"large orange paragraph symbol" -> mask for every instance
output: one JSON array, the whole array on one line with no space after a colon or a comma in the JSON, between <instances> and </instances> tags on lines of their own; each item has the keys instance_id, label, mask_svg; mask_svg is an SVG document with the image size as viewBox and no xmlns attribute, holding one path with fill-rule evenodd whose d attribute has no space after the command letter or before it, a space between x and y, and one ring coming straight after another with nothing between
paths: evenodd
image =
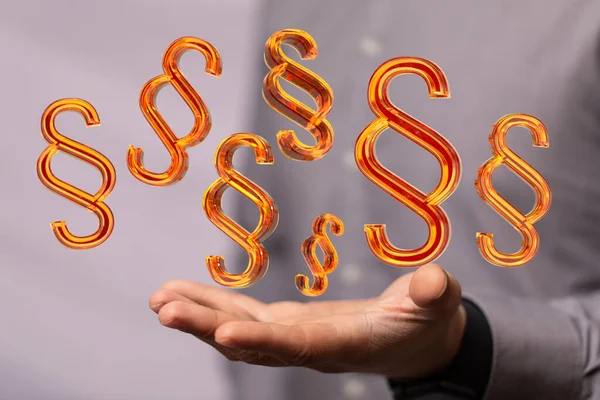
<instances>
[{"instance_id":1,"label":"large orange paragraph symbol","mask_svg":"<svg viewBox=\"0 0 600 400\"><path fill-rule=\"evenodd\" d=\"M313 235L305 240L302 245L302 252L305 260L314 278L313 286L309 285L309 278L301 274L296 275L295 282L297 289L306 296L318 296L324 293L328 286L328 280L326 275L334 271L338 263L338 256L336 250L327 235L327 225L331 224L331 232L338 236L342 235L344 230L343 222L336 216L331 214L323 214L315 219L312 226L313 231ZM324 255L324 261L322 265L317 256L317 246L320 246Z\"/></svg>"},{"instance_id":2,"label":"large orange paragraph symbol","mask_svg":"<svg viewBox=\"0 0 600 400\"><path fill-rule=\"evenodd\" d=\"M193 146L204 140L211 128L211 118L207 108L197 92L188 81L178 67L179 59L184 51L192 49L201 52L206 58L205 73L219 77L222 70L220 54L211 44L201 39L192 37L184 37L174 41L167 49L163 58L163 66L164 74L157 76L146 83L140 94L140 107L143 114L150 125L167 149L171 157L171 162L167 170L161 173L152 172L146 169L143 164L143 149L129 145L127 157L127 165L133 176L145 183L157 186L166 186L182 179L188 168L188 155L185 148ZM156 108L155 102L158 91L167 84L171 84L186 103L193 113L195 121L192 130L184 137L178 138Z\"/></svg>"},{"instance_id":3,"label":"large orange paragraph symbol","mask_svg":"<svg viewBox=\"0 0 600 400\"><path fill-rule=\"evenodd\" d=\"M521 266L532 260L539 248L539 235L533 224L541 219L549 210L551 203L551 189L545 179L531 166L508 148L506 137L509 130L514 127L525 127L531 131L533 139L533 145L537 147L548 148L549 142L547 130L543 123L535 117L522 114L512 114L500 118L496 123L489 138L493 155L478 171L475 185L478 195L510 223L522 236L522 247L518 252L511 254L506 254L497 250L494 244L493 234L477 232L476 237L478 247L483 257L490 263L504 267L516 267ZM493 187L492 178L493 172L503 163L532 187L536 194L536 202L532 210L527 215L523 215L520 211L502 197Z\"/></svg>"},{"instance_id":4,"label":"large orange paragraph symbol","mask_svg":"<svg viewBox=\"0 0 600 400\"><path fill-rule=\"evenodd\" d=\"M266 43L264 54L265 63L270 69L263 82L263 96L267 103L275 110L311 133L317 143L313 146L307 145L300 141L292 130L283 130L278 133L277 140L280 149L284 155L291 159L302 161L310 161L322 158L331 148L334 138L333 128L326 119L327 114L331 111L333 100L333 92L327 83L317 75L285 55L281 45L288 44L297 50L302 59L315 59L318 53L316 42L308 33L295 29L284 29L273 34ZM284 79L307 93L315 100L317 107L316 111L295 99L283 90L279 82L280 78Z\"/></svg>"},{"instance_id":5,"label":"large orange paragraph symbol","mask_svg":"<svg viewBox=\"0 0 600 400\"><path fill-rule=\"evenodd\" d=\"M373 73L368 88L368 100L371 110L377 117L358 136L355 147L355 159L360 170L370 181L417 214L426 222L429 232L427 242L420 247L412 250L400 249L391 244L386 234L385 225L379 224L369 224L364 226L367 242L374 255L383 262L396 267L416 267L433 261L439 257L447 247L450 237L450 223L440 204L453 193L460 181L461 167L459 156L451 144L436 131L394 106L388 96L388 86L396 76L404 74L416 74L425 80L431 98L450 98L447 80L443 72L436 64L424 59L408 57L398 57L384 63ZM432 154L440 164L441 174L439 183L431 193L425 194L396 175L381 164L375 154L375 145L378 137L386 128L390 128L406 137Z\"/></svg>"},{"instance_id":6,"label":"large orange paragraph symbol","mask_svg":"<svg viewBox=\"0 0 600 400\"><path fill-rule=\"evenodd\" d=\"M223 256L207 256L206 263L211 277L218 283L224 286L235 288L239 288L251 286L261 279L268 270L269 258L262 241L269 237L278 225L279 215L277 207L272 198L260 187L233 168L233 157L236 150L241 147L247 146L253 148L257 164L274 164L273 156L271 148L265 139L257 135L248 133L237 133L226 138L218 147L215 153L214 163L220 178L211 184L205 193L203 199L203 207L207 218L248 253L249 259L246 270L240 274L231 274L226 271ZM255 230L251 233L225 215L222 209L222 197L227 187L232 187L257 205L260 213L258 225Z\"/></svg>"},{"instance_id":7,"label":"large orange paragraph symbol","mask_svg":"<svg viewBox=\"0 0 600 400\"><path fill-rule=\"evenodd\" d=\"M105 242L113 231L114 223L114 218L110 209L104 202L114 188L116 180L116 174L115 169L110 160L98 152L59 133L55 126L55 118L64 111L76 111L84 117L86 126L95 126L100 124L98 113L90 103L81 99L60 99L49 105L45 110L41 119L41 134L50 144L41 154L37 163L37 173L40 180L46 187L58 194L84 207L95 214L99 220L99 227L93 234L86 236L76 236L70 232L65 221L51 222L51 228L60 243L70 248L77 249L84 249L96 247ZM101 188L93 195L75 187L57 178L51 170L51 160L58 151L63 151L92 165L100 171L102 178Z\"/></svg>"}]
</instances>

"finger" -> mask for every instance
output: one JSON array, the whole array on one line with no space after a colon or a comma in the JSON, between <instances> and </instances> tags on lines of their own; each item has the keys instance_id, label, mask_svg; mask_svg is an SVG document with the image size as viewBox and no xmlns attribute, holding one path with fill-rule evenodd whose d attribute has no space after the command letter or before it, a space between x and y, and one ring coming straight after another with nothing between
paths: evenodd
<instances>
[{"instance_id":1,"label":"finger","mask_svg":"<svg viewBox=\"0 0 600 400\"><path fill-rule=\"evenodd\" d=\"M210 345L231 361L242 361L254 365L273 366L282 366L282 362L270 356L247 350L234 349L221 345L214 340L214 332L221 325L227 322L236 320L236 318L225 313L204 307L192 302L188 298L183 301L174 300L166 303L158 312L159 320L162 325L190 334Z\"/></svg>"},{"instance_id":2,"label":"finger","mask_svg":"<svg viewBox=\"0 0 600 400\"><path fill-rule=\"evenodd\" d=\"M409 293L412 300L419 307L433 311L455 310L460 305L461 297L461 288L459 282L451 275L438 265L434 264L429 264L421 267L414 273L411 279L409 287Z\"/></svg>"},{"instance_id":3,"label":"finger","mask_svg":"<svg viewBox=\"0 0 600 400\"><path fill-rule=\"evenodd\" d=\"M208 333L212 329L205 326L212 324L216 325L222 321L205 321L202 327L190 327L190 319L200 316L195 312L189 312L180 305L171 306L166 310L161 313L161 311L165 305L176 302L185 303L192 306L197 306L197 304L191 300L174 292L162 289L152 295L150 299L150 308L158 314L160 323L167 327L178 329L191 334L214 347L221 352L225 347L219 345L214 341L214 337ZM228 357L232 354L230 350L221 353ZM223 321L232 319L224 316L222 316ZM211 314L215 313L207 311ZM215 328L212 328L213 332Z\"/></svg>"},{"instance_id":4,"label":"finger","mask_svg":"<svg viewBox=\"0 0 600 400\"><path fill-rule=\"evenodd\" d=\"M158 313L163 306L168 303L175 301L185 302L191 304L195 304L193 301L175 292L165 289L161 289L156 292L152 294L149 300L149 306L154 312Z\"/></svg>"},{"instance_id":5,"label":"finger","mask_svg":"<svg viewBox=\"0 0 600 400\"><path fill-rule=\"evenodd\" d=\"M214 347L230 361L241 361L248 364L272 367L282 367L287 365L280 360L269 355L250 350L238 349L224 346L214 342L213 348Z\"/></svg>"},{"instance_id":6,"label":"finger","mask_svg":"<svg viewBox=\"0 0 600 400\"><path fill-rule=\"evenodd\" d=\"M229 290L215 287L195 282L182 280L172 280L166 282L162 288L175 292L191 300L200 305L227 313L245 319L256 319L260 314L265 312L266 308L265 304L251 297Z\"/></svg>"},{"instance_id":7,"label":"finger","mask_svg":"<svg viewBox=\"0 0 600 400\"><path fill-rule=\"evenodd\" d=\"M203 340L214 340L214 334L217 328L224 323L237 320L235 317L221 311L212 309L201 305L183 301L175 301L165 304L158 313L158 317L161 324L167 327L191 334Z\"/></svg>"},{"instance_id":8,"label":"finger","mask_svg":"<svg viewBox=\"0 0 600 400\"><path fill-rule=\"evenodd\" d=\"M264 320L267 322L274 320L279 320L283 318L291 317L295 318L302 317L309 317L312 319L322 317L328 317L332 315L349 314L355 314L363 311L367 306L375 301L374 299L363 299L359 300L329 301L310 301L305 303L289 301L285 301L268 304L267 306L271 320Z\"/></svg>"},{"instance_id":9,"label":"finger","mask_svg":"<svg viewBox=\"0 0 600 400\"><path fill-rule=\"evenodd\" d=\"M216 334L215 339L217 343L225 346L257 352L278 358L286 365L301 366L315 362L316 357L315 350L310 343L311 339L307 334L307 326L290 326L273 323L247 321L242 323L236 322L224 325ZM313 337L326 337L327 333L333 334L330 329L318 324L313 329ZM314 334L319 329L320 333Z\"/></svg>"},{"instance_id":10,"label":"finger","mask_svg":"<svg viewBox=\"0 0 600 400\"><path fill-rule=\"evenodd\" d=\"M351 324L315 323L309 323L291 326L274 323L270 323L250 321L238 321L227 323L218 328L215 335L215 341L225 346L254 351L274 357L282 361L287 365L300 366L308 366L324 362L331 363L343 360L347 361L367 347L368 335L366 331L362 332Z\"/></svg>"}]
</instances>

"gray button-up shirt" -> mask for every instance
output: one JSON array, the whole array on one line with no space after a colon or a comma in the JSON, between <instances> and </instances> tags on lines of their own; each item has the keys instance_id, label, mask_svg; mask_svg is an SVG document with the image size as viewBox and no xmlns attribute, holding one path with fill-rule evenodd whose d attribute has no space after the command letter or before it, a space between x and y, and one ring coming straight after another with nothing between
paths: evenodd
<instances>
[{"instance_id":1,"label":"gray button-up shirt","mask_svg":"<svg viewBox=\"0 0 600 400\"><path fill-rule=\"evenodd\" d=\"M369 182L359 171L353 160L354 143L361 130L375 118L367 104L366 94L369 77L382 62L396 56L418 56L439 64L450 82L451 99L431 100L421 77L399 76L390 87L390 98L399 107L438 131L454 145L462 158L463 178L456 192L442 204L451 221L452 235L449 247L437 262L459 278L465 292L481 306L490 321L494 338L494 362L486 399L600 399L600 268L597 264L600 229L600 156L600 2L589 0L566 1L544 0L477 2L307 0L293 1L272 0L263 8L263 42L276 30L295 27L309 32L318 43L319 57L302 63L326 80L334 90L334 107L328 118L335 131L334 148L321 160L304 163L289 160L278 150L275 137L280 129L294 129L307 144L312 142L309 134L259 101L260 79L256 85L256 123L253 132L265 137L275 150L275 166L256 166L252 160L236 161L244 173L272 194L280 210L279 228L265 243L272 258L269 271L262 281L244 292L266 301L307 300L294 288L294 275L308 272L300 251L301 242L311 234L311 223L319 213L333 213L344 221L346 234L332 239L340 255L340 265L329 277L329 288L321 299L351 299L377 295L405 270L381 264L370 252L363 233L364 223L386 223L391 242L402 248L416 248L426 241L427 228L419 217ZM535 225L541 235L541 247L534 260L521 268L507 269L488 264L479 254L475 239L476 232L493 232L498 250L515 253L521 246L520 234L478 197L473 182L478 168L491 156L488 138L493 124L503 115L521 112L539 117L549 129L550 149L533 148L531 132L519 127L508 132L508 145L543 175L552 187L553 201L549 213ZM383 377L344 374L328 375L297 368L275 369L237 364L231 364L236 400L391 399L391 395ZM436 187L441 167L429 153L390 129L378 141L377 154L383 165L426 193ZM536 201L532 189L504 166L494 173L494 188L524 213L528 212ZM241 199L238 219L252 230L258 217L255 205ZM310 98L286 84L287 91L313 106ZM247 255L240 251L240 266L246 266Z\"/></svg>"}]
</instances>

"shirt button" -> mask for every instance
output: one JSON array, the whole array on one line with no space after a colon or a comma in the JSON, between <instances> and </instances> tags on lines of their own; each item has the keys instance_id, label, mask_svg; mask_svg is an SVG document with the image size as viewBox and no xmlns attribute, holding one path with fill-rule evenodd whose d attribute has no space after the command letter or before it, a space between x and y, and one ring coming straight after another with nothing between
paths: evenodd
<instances>
[{"instance_id":1,"label":"shirt button","mask_svg":"<svg viewBox=\"0 0 600 400\"><path fill-rule=\"evenodd\" d=\"M354 155L354 149L350 150L349 150L343 155L343 159L342 162L345 168L350 171L355 171L358 169L356 163Z\"/></svg>"},{"instance_id":2,"label":"shirt button","mask_svg":"<svg viewBox=\"0 0 600 400\"><path fill-rule=\"evenodd\" d=\"M342 283L346 285L354 285L360 282L362 275L360 268L354 264L346 264L340 268L340 272Z\"/></svg>"},{"instance_id":3,"label":"shirt button","mask_svg":"<svg viewBox=\"0 0 600 400\"><path fill-rule=\"evenodd\" d=\"M358 399L363 397L366 393L367 389L364 383L357 379L350 379L345 383L343 388L344 396L349 399Z\"/></svg>"},{"instance_id":4,"label":"shirt button","mask_svg":"<svg viewBox=\"0 0 600 400\"><path fill-rule=\"evenodd\" d=\"M382 52L382 46L380 42L375 39L371 37L364 37L359 44L360 49L364 55L368 56L373 58L379 56Z\"/></svg>"}]
</instances>

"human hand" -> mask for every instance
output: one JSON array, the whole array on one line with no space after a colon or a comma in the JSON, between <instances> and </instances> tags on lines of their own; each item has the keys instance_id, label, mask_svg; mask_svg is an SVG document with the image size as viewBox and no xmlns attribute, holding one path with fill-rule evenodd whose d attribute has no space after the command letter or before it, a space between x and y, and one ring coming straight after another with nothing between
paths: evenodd
<instances>
[{"instance_id":1,"label":"human hand","mask_svg":"<svg viewBox=\"0 0 600 400\"><path fill-rule=\"evenodd\" d=\"M362 300L263 303L253 298L234 291L187 281L169 281L150 297L150 308L157 313L161 325L190 334L209 344L230 360L265 366L301 366L324 372L357 372L378 374L397 379L416 378L432 374L448 365L459 350L466 321L465 312L461 305L461 289L458 281L437 265L429 264L397 279L377 298Z\"/></svg>"}]
</instances>

